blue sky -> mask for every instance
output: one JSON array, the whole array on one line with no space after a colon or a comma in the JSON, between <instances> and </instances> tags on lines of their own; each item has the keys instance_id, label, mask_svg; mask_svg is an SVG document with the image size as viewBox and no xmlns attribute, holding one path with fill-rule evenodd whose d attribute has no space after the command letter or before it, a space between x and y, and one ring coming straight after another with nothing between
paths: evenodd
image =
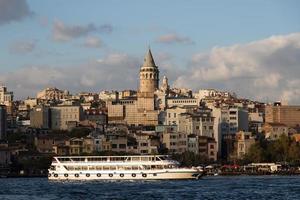
<instances>
[{"instance_id":1,"label":"blue sky","mask_svg":"<svg viewBox=\"0 0 300 200\"><path fill-rule=\"evenodd\" d=\"M178 71L171 75L171 81L178 82L177 76L189 69L194 69L193 58L200 54L208 54L215 48L227 47L248 44L275 36L284 36L300 32L300 1L294 0L253 0L249 1L231 0L222 1L212 0L191 0L187 1L171 0L153 0L149 1L137 0L109 0L105 1L93 0L74 0L70 1L52 0L0 0L0 5L11 6L17 10L11 10L20 14L22 10L24 15L16 16L10 15L6 16L0 15L0 68L3 75L2 82L8 82L13 90L21 88L14 85L8 76L21 69L34 66L45 68L65 69L74 66L85 65L96 60L102 60L114 54L124 54L131 59L136 59L137 63L141 62L148 46L150 45L158 65L163 67L162 72ZM208 82L201 86L215 86L221 89L234 90L236 88L222 87L220 82ZM76 91L89 88L79 85L70 89ZM108 89L101 86L91 85L91 89L95 90ZM76 34L71 31L76 31L74 27L79 27L82 32ZM23 6L12 6L21 2ZM85 45L89 39L91 45ZM199 87L190 85L194 89ZM23 85L21 79L19 85ZM36 86L31 90L36 90ZM90 23L91 27L87 28Z\"/></svg>"}]
</instances>

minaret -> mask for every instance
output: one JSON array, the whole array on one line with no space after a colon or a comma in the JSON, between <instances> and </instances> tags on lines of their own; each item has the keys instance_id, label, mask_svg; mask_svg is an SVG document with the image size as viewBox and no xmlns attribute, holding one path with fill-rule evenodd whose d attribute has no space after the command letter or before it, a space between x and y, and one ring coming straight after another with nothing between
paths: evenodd
<instances>
[{"instance_id":1,"label":"minaret","mask_svg":"<svg viewBox=\"0 0 300 200\"><path fill-rule=\"evenodd\" d=\"M159 72L158 68L155 64L150 48L149 48L147 53L145 56L143 65L141 66L140 73L140 85L139 92L146 93L153 93L158 89L159 85Z\"/></svg>"},{"instance_id":2,"label":"minaret","mask_svg":"<svg viewBox=\"0 0 300 200\"><path fill-rule=\"evenodd\" d=\"M165 91L163 92L168 92L169 90L168 78L165 76L164 75L161 87L161 90Z\"/></svg>"}]
</instances>

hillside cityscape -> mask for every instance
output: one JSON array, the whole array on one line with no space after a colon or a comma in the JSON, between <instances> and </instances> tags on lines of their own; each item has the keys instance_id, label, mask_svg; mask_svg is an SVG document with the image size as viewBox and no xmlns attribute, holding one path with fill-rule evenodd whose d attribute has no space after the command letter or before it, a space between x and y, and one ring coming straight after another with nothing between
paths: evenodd
<instances>
[{"instance_id":1,"label":"hillside cityscape","mask_svg":"<svg viewBox=\"0 0 300 200\"><path fill-rule=\"evenodd\" d=\"M14 92L4 85L0 86L0 176L41 176L46 175L53 156L82 155L130 155L167 154L172 156L187 166L214 165L228 166L228 170L235 169L240 165L248 165L252 163L279 163L297 170L300 163L300 106L287 104L283 102L260 102L239 97L234 93L212 89L200 89L196 92L186 88L175 88L169 85L167 74L161 74L149 47L146 54L142 65L137 73L139 87L121 91L102 91L98 93L93 93L88 91L72 94L65 88L48 87L37 92L36 96L21 100L14 100Z\"/></svg>"}]
</instances>

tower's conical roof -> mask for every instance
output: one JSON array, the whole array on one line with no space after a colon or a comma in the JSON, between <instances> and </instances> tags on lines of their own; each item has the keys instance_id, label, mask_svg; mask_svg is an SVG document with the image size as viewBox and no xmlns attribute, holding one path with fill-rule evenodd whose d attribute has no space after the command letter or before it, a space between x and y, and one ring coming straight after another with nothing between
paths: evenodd
<instances>
[{"instance_id":1,"label":"tower's conical roof","mask_svg":"<svg viewBox=\"0 0 300 200\"><path fill-rule=\"evenodd\" d=\"M149 47L147 54L145 55L144 62L142 66L143 67L153 67L157 68L156 67L151 51L151 50Z\"/></svg>"}]
</instances>

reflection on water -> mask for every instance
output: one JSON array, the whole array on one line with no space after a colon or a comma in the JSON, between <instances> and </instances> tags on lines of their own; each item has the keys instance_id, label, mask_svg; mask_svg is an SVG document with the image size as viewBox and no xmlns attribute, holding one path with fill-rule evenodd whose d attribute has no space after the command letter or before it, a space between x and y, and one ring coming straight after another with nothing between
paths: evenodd
<instances>
[{"instance_id":1,"label":"reflection on water","mask_svg":"<svg viewBox=\"0 0 300 200\"><path fill-rule=\"evenodd\" d=\"M130 181L65 181L49 181L45 178L24 178L0 179L0 199L61 199L256 199L300 199L300 176L247 176L225 177L215 176L217 177L205 177L199 180L175 181L157 181L153 180L145 181L140 180Z\"/></svg>"}]
</instances>

